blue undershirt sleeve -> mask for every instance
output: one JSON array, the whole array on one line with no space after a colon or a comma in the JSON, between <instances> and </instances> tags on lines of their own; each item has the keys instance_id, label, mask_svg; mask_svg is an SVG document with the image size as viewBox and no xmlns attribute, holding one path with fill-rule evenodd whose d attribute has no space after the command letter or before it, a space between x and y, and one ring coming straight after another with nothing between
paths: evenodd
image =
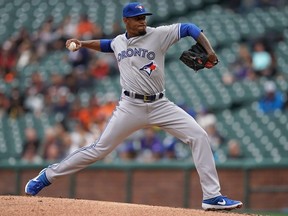
<instances>
[{"instance_id":1,"label":"blue undershirt sleeve","mask_svg":"<svg viewBox=\"0 0 288 216\"><path fill-rule=\"evenodd\" d=\"M190 23L181 23L180 26L180 38L187 37L185 36L189 36L193 37L194 40L197 40L199 36L202 31L201 29L194 24Z\"/></svg>"},{"instance_id":2,"label":"blue undershirt sleeve","mask_svg":"<svg viewBox=\"0 0 288 216\"><path fill-rule=\"evenodd\" d=\"M111 49L111 44L112 40L110 39L102 39L101 38L100 43L101 52L108 52L110 53L114 51Z\"/></svg>"}]
</instances>

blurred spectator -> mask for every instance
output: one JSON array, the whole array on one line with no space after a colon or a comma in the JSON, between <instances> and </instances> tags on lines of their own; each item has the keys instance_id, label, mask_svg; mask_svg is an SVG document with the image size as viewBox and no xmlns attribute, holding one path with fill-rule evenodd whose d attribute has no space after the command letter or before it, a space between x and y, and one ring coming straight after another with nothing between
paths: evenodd
<instances>
[{"instance_id":1,"label":"blurred spectator","mask_svg":"<svg viewBox=\"0 0 288 216\"><path fill-rule=\"evenodd\" d=\"M10 38L12 39L14 46L14 51L19 48L20 45L25 41L32 41L31 35L30 35L28 30L24 27L21 27L18 32L15 32L17 33Z\"/></svg>"},{"instance_id":2,"label":"blurred spectator","mask_svg":"<svg viewBox=\"0 0 288 216\"><path fill-rule=\"evenodd\" d=\"M208 126L212 124L215 124L216 122L216 117L213 113L209 113L209 111L204 107L202 107L200 111L197 113L196 120L198 123L202 128L206 128Z\"/></svg>"},{"instance_id":3,"label":"blurred spectator","mask_svg":"<svg viewBox=\"0 0 288 216\"><path fill-rule=\"evenodd\" d=\"M37 71L35 72L31 75L31 80L30 84L28 88L35 88L36 92L39 93L44 94L47 88L47 85L44 80L43 77L42 73L41 73Z\"/></svg>"},{"instance_id":4,"label":"blurred spectator","mask_svg":"<svg viewBox=\"0 0 288 216\"><path fill-rule=\"evenodd\" d=\"M42 78L42 75L38 72L34 72L31 76L31 80L30 85L26 88L24 105L27 110L34 113L37 116L41 115L44 109L44 105L45 103L44 99L44 95L46 92L46 87L47 87Z\"/></svg>"},{"instance_id":5,"label":"blurred spectator","mask_svg":"<svg viewBox=\"0 0 288 216\"><path fill-rule=\"evenodd\" d=\"M117 60L114 55L109 55L101 53L96 53L96 54L91 60L89 64L89 73L94 77L97 79L100 79L104 78L108 76L112 76L119 75L118 63Z\"/></svg>"},{"instance_id":6,"label":"blurred spectator","mask_svg":"<svg viewBox=\"0 0 288 216\"><path fill-rule=\"evenodd\" d=\"M90 63L89 68L91 74L95 79L100 80L108 76L109 72L110 72L110 68L108 62L104 59L106 58L100 58L96 59Z\"/></svg>"},{"instance_id":7,"label":"blurred spectator","mask_svg":"<svg viewBox=\"0 0 288 216\"><path fill-rule=\"evenodd\" d=\"M48 44L47 42L48 47L48 51L60 51L66 48L66 43L67 37L65 35L64 28L63 24L62 26L61 24L56 26L54 23L52 23L51 34L51 40ZM53 21L53 17L52 20Z\"/></svg>"},{"instance_id":8,"label":"blurred spectator","mask_svg":"<svg viewBox=\"0 0 288 216\"><path fill-rule=\"evenodd\" d=\"M76 121L74 125L73 130L70 134L71 138L71 144L69 148L69 154L82 147L92 144L98 137L95 137L94 134L92 134L88 127L81 123Z\"/></svg>"},{"instance_id":9,"label":"blurred spectator","mask_svg":"<svg viewBox=\"0 0 288 216\"><path fill-rule=\"evenodd\" d=\"M77 91L86 90L92 90L94 86L94 80L92 76L83 68L77 67L79 68L75 68L73 74L75 71L76 83L76 87Z\"/></svg>"},{"instance_id":10,"label":"blurred spectator","mask_svg":"<svg viewBox=\"0 0 288 216\"><path fill-rule=\"evenodd\" d=\"M107 120L111 117L112 114L115 109L117 104L117 100L114 94L112 93L107 93L105 96L105 100L103 104L100 107L98 111L98 114L103 115L104 115Z\"/></svg>"},{"instance_id":11,"label":"blurred spectator","mask_svg":"<svg viewBox=\"0 0 288 216\"><path fill-rule=\"evenodd\" d=\"M53 161L57 160L61 158L60 153L60 149L58 146L59 144L56 138L56 135L53 127L50 128L46 129L45 132L44 139L42 144L43 148L43 159L49 161Z\"/></svg>"},{"instance_id":12,"label":"blurred spectator","mask_svg":"<svg viewBox=\"0 0 288 216\"><path fill-rule=\"evenodd\" d=\"M71 64L73 68L79 67L80 69L85 70L88 68L89 62L91 62L91 54L89 50L87 49L80 49L80 50L73 52L68 52L68 60L70 64Z\"/></svg>"},{"instance_id":13,"label":"blurred spectator","mask_svg":"<svg viewBox=\"0 0 288 216\"><path fill-rule=\"evenodd\" d=\"M86 105L82 106L81 102L79 98L78 98L73 102L72 107L69 116L70 118L80 122L80 123L86 127L90 127L91 124L93 120L93 115L91 115L90 111L90 107Z\"/></svg>"},{"instance_id":14,"label":"blurred spectator","mask_svg":"<svg viewBox=\"0 0 288 216\"><path fill-rule=\"evenodd\" d=\"M77 84L77 78L76 73L77 72L73 71L72 72L66 75L65 76L65 85L69 90L72 94L77 94L79 90Z\"/></svg>"},{"instance_id":15,"label":"blurred spectator","mask_svg":"<svg viewBox=\"0 0 288 216\"><path fill-rule=\"evenodd\" d=\"M61 51L66 48L66 41L67 39L64 34L64 30L62 26L59 26L53 33L53 40L50 45L51 50L56 51Z\"/></svg>"},{"instance_id":16,"label":"blurred spectator","mask_svg":"<svg viewBox=\"0 0 288 216\"><path fill-rule=\"evenodd\" d=\"M34 88L28 88L26 93L25 98L24 104L26 109L34 114L34 115L39 117L41 115L44 108L44 99L42 94L37 93L36 89Z\"/></svg>"},{"instance_id":17,"label":"blurred spectator","mask_svg":"<svg viewBox=\"0 0 288 216\"><path fill-rule=\"evenodd\" d=\"M53 72L50 77L50 83L47 88L46 92L44 96L44 100L45 104L44 109L45 112L50 114L53 113L60 113L64 117L66 114L69 107L67 104L68 100L69 89L65 86L65 81L63 77L55 72Z\"/></svg>"},{"instance_id":18,"label":"blurred spectator","mask_svg":"<svg viewBox=\"0 0 288 216\"><path fill-rule=\"evenodd\" d=\"M276 74L275 65L275 60L271 52L268 52L268 51L263 42L259 41L258 41L254 44L252 54L252 67L254 71L257 76L263 76L268 77L273 76Z\"/></svg>"},{"instance_id":19,"label":"blurred spectator","mask_svg":"<svg viewBox=\"0 0 288 216\"><path fill-rule=\"evenodd\" d=\"M183 160L187 159L191 160L191 151L190 146L178 139L170 134L166 133L165 137L163 140L163 145L165 150L164 157L166 159L171 160L175 159L179 160Z\"/></svg>"},{"instance_id":20,"label":"blurred spectator","mask_svg":"<svg viewBox=\"0 0 288 216\"><path fill-rule=\"evenodd\" d=\"M89 18L87 14L82 14L84 15L81 15L80 19L77 25L77 34L76 32L77 38L85 40L95 39L100 38L103 34L101 28L96 24L92 22Z\"/></svg>"},{"instance_id":21,"label":"blurred spectator","mask_svg":"<svg viewBox=\"0 0 288 216\"><path fill-rule=\"evenodd\" d=\"M120 34L124 32L124 28L122 28L121 23L117 21L113 23L112 32L111 34L107 34L103 35L103 38L110 38L112 39Z\"/></svg>"},{"instance_id":22,"label":"blurred spectator","mask_svg":"<svg viewBox=\"0 0 288 216\"><path fill-rule=\"evenodd\" d=\"M35 129L30 127L25 129L25 136L23 145L23 149L21 157L22 161L34 163L41 162L41 158L39 155L40 140Z\"/></svg>"},{"instance_id":23,"label":"blurred spectator","mask_svg":"<svg viewBox=\"0 0 288 216\"><path fill-rule=\"evenodd\" d=\"M82 102L79 97L76 97L76 98L72 104L71 109L69 116L72 119L80 122L83 126L88 128L97 134L103 130L105 128L107 120L111 117L112 113L116 106L116 104L112 96L109 100L109 94L106 99L108 99L107 102L103 103L104 104L99 104L98 99L96 96L89 97L88 101L86 102ZM82 95L82 101L84 97Z\"/></svg>"},{"instance_id":24,"label":"blurred spectator","mask_svg":"<svg viewBox=\"0 0 288 216\"><path fill-rule=\"evenodd\" d=\"M273 112L277 110L280 110L285 107L284 106L285 101L284 96L281 92L277 90L275 83L272 81L266 81L266 83L264 85L264 94L260 99L258 103L260 111L264 112L265 113L269 113Z\"/></svg>"},{"instance_id":25,"label":"blurred spectator","mask_svg":"<svg viewBox=\"0 0 288 216\"><path fill-rule=\"evenodd\" d=\"M65 17L61 25L63 26L63 31L64 37L68 39L68 38L72 38L76 37L76 29L77 23L72 20L72 17L69 15Z\"/></svg>"},{"instance_id":26,"label":"blurred spectator","mask_svg":"<svg viewBox=\"0 0 288 216\"><path fill-rule=\"evenodd\" d=\"M49 88L48 86L47 91L43 96L44 96L44 104L43 113L45 113L49 115L52 113L53 103L53 99L52 99L53 97L50 91L49 92L50 88L49 90L50 86Z\"/></svg>"},{"instance_id":27,"label":"blurred spectator","mask_svg":"<svg viewBox=\"0 0 288 216\"><path fill-rule=\"evenodd\" d=\"M66 121L64 120L65 121L57 122L54 126L56 137L59 142L60 155L61 159L62 159L68 155L71 144L71 140L70 133L69 133Z\"/></svg>"},{"instance_id":28,"label":"blurred spectator","mask_svg":"<svg viewBox=\"0 0 288 216\"><path fill-rule=\"evenodd\" d=\"M229 66L229 72L225 73L222 77L222 80L225 85L229 85L235 82L236 81L240 81L246 79L251 80L255 80L256 78L255 74L252 69L252 58L249 50L247 45L245 44L241 44L238 51L238 55L235 61L230 65Z\"/></svg>"},{"instance_id":29,"label":"blurred spectator","mask_svg":"<svg viewBox=\"0 0 288 216\"><path fill-rule=\"evenodd\" d=\"M24 108L24 98L22 94L18 88L14 87L11 91L9 99L10 104L9 102L8 112L9 116L13 118L16 118L23 115L25 111Z\"/></svg>"},{"instance_id":30,"label":"blurred spectator","mask_svg":"<svg viewBox=\"0 0 288 216\"><path fill-rule=\"evenodd\" d=\"M11 82L11 78L14 79L14 76L16 64L17 60L15 51L13 49L13 42L10 40L8 40L1 46L0 51L0 76L6 81ZM12 75L13 77L10 76Z\"/></svg>"},{"instance_id":31,"label":"blurred spectator","mask_svg":"<svg viewBox=\"0 0 288 216\"><path fill-rule=\"evenodd\" d=\"M9 100L8 98L4 93L0 92L0 118L6 114L7 112L7 110L9 106Z\"/></svg>"},{"instance_id":32,"label":"blurred spectator","mask_svg":"<svg viewBox=\"0 0 288 216\"><path fill-rule=\"evenodd\" d=\"M227 159L234 159L232 160L239 159L243 159L244 157L244 156L241 150L241 147L238 141L234 139L233 139L229 140L229 141L227 145L228 148L227 153Z\"/></svg>"},{"instance_id":33,"label":"blurred spectator","mask_svg":"<svg viewBox=\"0 0 288 216\"><path fill-rule=\"evenodd\" d=\"M69 151L71 141L69 138L69 134L66 129L62 123L58 123L52 128L53 127L46 129L44 139L42 144L43 150L43 159L50 161L54 161L62 159L66 156Z\"/></svg>"},{"instance_id":34,"label":"blurred spectator","mask_svg":"<svg viewBox=\"0 0 288 216\"><path fill-rule=\"evenodd\" d=\"M141 145L141 149L137 159L143 162L151 162L159 160L163 158L164 152L164 147L162 141L156 132L154 128L151 127L149 128L144 129L144 135L140 140Z\"/></svg>"},{"instance_id":35,"label":"blurred spectator","mask_svg":"<svg viewBox=\"0 0 288 216\"><path fill-rule=\"evenodd\" d=\"M58 95L56 95L55 101L53 105L53 112L54 114L58 114L65 118L69 115L70 109L70 104L69 97L70 93L68 88L66 87L61 87L58 92Z\"/></svg>"},{"instance_id":36,"label":"blurred spectator","mask_svg":"<svg viewBox=\"0 0 288 216\"><path fill-rule=\"evenodd\" d=\"M84 107L84 113L80 112L80 116L79 114L80 120L87 118L87 126L89 123L89 128L92 133L97 137L98 137L105 127L107 122L107 120L105 116L100 114L100 112L99 112L101 107L99 103L98 102L98 98L95 96L93 96L89 98L89 103L88 108Z\"/></svg>"},{"instance_id":37,"label":"blurred spectator","mask_svg":"<svg viewBox=\"0 0 288 216\"><path fill-rule=\"evenodd\" d=\"M121 160L126 161L132 160L136 159L137 155L137 147L133 141L134 140L129 140L121 144L118 150L118 155Z\"/></svg>"},{"instance_id":38,"label":"blurred spectator","mask_svg":"<svg viewBox=\"0 0 288 216\"><path fill-rule=\"evenodd\" d=\"M58 90L62 87L65 86L65 81L63 77L64 76L62 76L57 72L53 72L50 76L50 80L49 89L48 89L50 94L54 97L58 94Z\"/></svg>"},{"instance_id":39,"label":"blurred spectator","mask_svg":"<svg viewBox=\"0 0 288 216\"><path fill-rule=\"evenodd\" d=\"M40 56L44 56L50 49L50 46L54 39L55 39L54 36L53 31L54 33L53 22L53 18L51 17L44 22L37 33L36 37L38 53L42 55Z\"/></svg>"},{"instance_id":40,"label":"blurred spectator","mask_svg":"<svg viewBox=\"0 0 288 216\"><path fill-rule=\"evenodd\" d=\"M103 55L103 57L108 64L109 66L109 71L108 75L111 76L119 76L118 62L117 62L116 58L112 55ZM101 57L102 59L102 56Z\"/></svg>"},{"instance_id":41,"label":"blurred spectator","mask_svg":"<svg viewBox=\"0 0 288 216\"><path fill-rule=\"evenodd\" d=\"M72 142L72 138L70 133L65 129L62 134L64 135L59 135L57 136L62 136L62 156L61 160L62 159L69 155L71 147Z\"/></svg>"},{"instance_id":42,"label":"blurred spectator","mask_svg":"<svg viewBox=\"0 0 288 216\"><path fill-rule=\"evenodd\" d=\"M30 40L26 40L21 43L19 48L18 51L19 55L16 66L18 71L20 71L29 64L32 58L33 54L32 49L32 45Z\"/></svg>"},{"instance_id":43,"label":"blurred spectator","mask_svg":"<svg viewBox=\"0 0 288 216\"><path fill-rule=\"evenodd\" d=\"M90 112L89 110L90 114L89 113L90 117L91 119L92 117L92 121L96 120L99 114L100 109L101 107L99 103L98 99L95 95L93 96L89 99L89 106Z\"/></svg>"},{"instance_id":44,"label":"blurred spectator","mask_svg":"<svg viewBox=\"0 0 288 216\"><path fill-rule=\"evenodd\" d=\"M200 115L199 113L196 119L198 123L207 133L209 138L212 151L215 153L223 143L225 139L224 138L218 131L216 127L216 117L214 114L203 111Z\"/></svg>"},{"instance_id":45,"label":"blurred spectator","mask_svg":"<svg viewBox=\"0 0 288 216\"><path fill-rule=\"evenodd\" d=\"M71 104L70 108L69 117L72 121L79 120L79 113L82 107L81 96L78 95L77 94Z\"/></svg>"},{"instance_id":46,"label":"blurred spectator","mask_svg":"<svg viewBox=\"0 0 288 216\"><path fill-rule=\"evenodd\" d=\"M89 121L90 127L90 128L97 132L102 132L106 126L108 120L111 116L113 112L116 107L116 99L113 93L108 93L108 94L103 97L105 97L105 101L98 103L98 98L95 97L91 97L89 102L89 106L84 108L80 111L79 116L82 119L86 118L88 123Z\"/></svg>"},{"instance_id":47,"label":"blurred spectator","mask_svg":"<svg viewBox=\"0 0 288 216\"><path fill-rule=\"evenodd\" d=\"M139 153L140 153L141 147L140 139L143 137L143 130L138 130L128 137L127 137L125 141L117 147L118 156L121 160L125 161L136 160Z\"/></svg>"},{"instance_id":48,"label":"blurred spectator","mask_svg":"<svg viewBox=\"0 0 288 216\"><path fill-rule=\"evenodd\" d=\"M216 127L216 123L208 125L206 128L204 128L206 131L210 140L210 144L213 152L216 152L219 148L224 142L225 139L224 138L219 132Z\"/></svg>"},{"instance_id":49,"label":"blurred spectator","mask_svg":"<svg viewBox=\"0 0 288 216\"><path fill-rule=\"evenodd\" d=\"M169 159L169 160L176 159L177 157L176 151L177 139L169 134L169 135L166 136L163 140L163 145L165 150L164 154L164 158Z\"/></svg>"},{"instance_id":50,"label":"blurred spectator","mask_svg":"<svg viewBox=\"0 0 288 216\"><path fill-rule=\"evenodd\" d=\"M137 142L134 142L134 140L128 140L121 144L120 143L118 150L117 148L118 154L118 156L121 160L126 161L135 160L137 157Z\"/></svg>"}]
</instances>

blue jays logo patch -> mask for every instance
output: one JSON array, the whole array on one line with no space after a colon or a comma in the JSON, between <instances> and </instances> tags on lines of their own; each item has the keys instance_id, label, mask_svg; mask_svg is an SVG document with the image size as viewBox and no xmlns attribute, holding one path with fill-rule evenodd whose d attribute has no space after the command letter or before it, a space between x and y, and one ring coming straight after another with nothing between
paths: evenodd
<instances>
[{"instance_id":1,"label":"blue jays logo patch","mask_svg":"<svg viewBox=\"0 0 288 216\"><path fill-rule=\"evenodd\" d=\"M141 10L141 11L145 8L141 5L138 5L134 8L137 8Z\"/></svg>"},{"instance_id":2,"label":"blue jays logo patch","mask_svg":"<svg viewBox=\"0 0 288 216\"><path fill-rule=\"evenodd\" d=\"M157 67L155 63L152 61L151 63L144 65L141 69L140 67L140 71L145 71L150 77L152 73L156 68Z\"/></svg>"}]
</instances>

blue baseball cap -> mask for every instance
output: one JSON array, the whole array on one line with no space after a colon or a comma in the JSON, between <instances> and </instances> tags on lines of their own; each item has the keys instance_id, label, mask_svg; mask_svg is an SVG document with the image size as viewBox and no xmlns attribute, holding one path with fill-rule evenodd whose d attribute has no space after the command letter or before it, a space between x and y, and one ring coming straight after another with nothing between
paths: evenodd
<instances>
[{"instance_id":1,"label":"blue baseball cap","mask_svg":"<svg viewBox=\"0 0 288 216\"><path fill-rule=\"evenodd\" d=\"M132 3L128 3L123 9L123 17L133 17L142 15L149 16L147 15L151 15L153 14L145 10L144 6L141 4L137 2L130 2Z\"/></svg>"}]
</instances>

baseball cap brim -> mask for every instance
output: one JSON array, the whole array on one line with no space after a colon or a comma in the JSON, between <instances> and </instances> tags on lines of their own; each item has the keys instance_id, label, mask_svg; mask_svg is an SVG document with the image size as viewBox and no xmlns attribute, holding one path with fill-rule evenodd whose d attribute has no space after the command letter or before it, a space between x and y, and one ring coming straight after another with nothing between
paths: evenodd
<instances>
[{"instance_id":1,"label":"baseball cap brim","mask_svg":"<svg viewBox=\"0 0 288 216\"><path fill-rule=\"evenodd\" d=\"M134 14L130 16L126 16L127 18L139 16L145 15L146 16L154 15L152 13L146 12L142 12L144 13L140 13Z\"/></svg>"}]
</instances>

